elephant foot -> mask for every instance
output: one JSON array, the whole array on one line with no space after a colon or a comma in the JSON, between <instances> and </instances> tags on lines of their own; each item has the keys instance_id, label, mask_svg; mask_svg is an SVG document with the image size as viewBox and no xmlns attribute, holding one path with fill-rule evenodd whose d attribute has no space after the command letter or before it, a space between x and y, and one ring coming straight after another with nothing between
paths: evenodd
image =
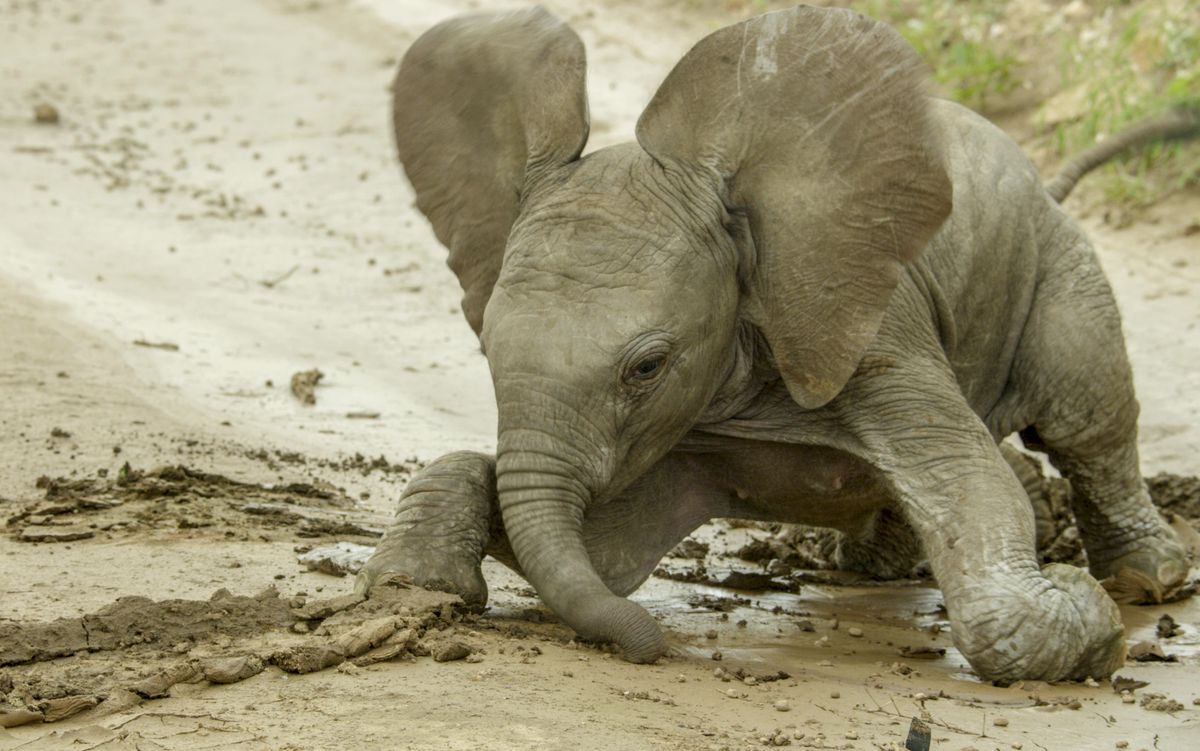
<instances>
[{"instance_id":1,"label":"elephant foot","mask_svg":"<svg viewBox=\"0 0 1200 751\"><path fill-rule=\"evenodd\" d=\"M1024 679L1052 681L1107 677L1124 664L1125 655L1124 631L1118 608L1092 576L1082 569L1063 564L1050 564L1041 571L1045 580L1024 593L1009 592L975 599L964 607L952 608L954 639L979 676L1003 685Z\"/></svg>"},{"instance_id":2,"label":"elephant foot","mask_svg":"<svg viewBox=\"0 0 1200 751\"><path fill-rule=\"evenodd\" d=\"M1108 557L1100 557L1089 551L1090 568L1093 574L1116 602L1124 604L1154 604L1171 600L1185 586L1190 567L1190 561L1186 550L1169 528L1163 525L1159 533L1139 540L1126 546L1127 550Z\"/></svg>"},{"instance_id":3,"label":"elephant foot","mask_svg":"<svg viewBox=\"0 0 1200 751\"><path fill-rule=\"evenodd\" d=\"M387 574L395 574L408 577L417 585L428 589L459 595L471 610L482 611L488 602L488 589L482 574L480 563L473 555L456 555L446 547L436 549L391 539L389 534L357 575L354 592L366 595L379 578Z\"/></svg>"}]
</instances>

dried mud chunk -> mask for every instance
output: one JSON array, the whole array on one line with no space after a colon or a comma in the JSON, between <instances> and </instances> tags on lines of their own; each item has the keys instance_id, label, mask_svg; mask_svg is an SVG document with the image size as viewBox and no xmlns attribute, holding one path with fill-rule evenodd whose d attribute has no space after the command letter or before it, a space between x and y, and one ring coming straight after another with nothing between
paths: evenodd
<instances>
[{"instance_id":1,"label":"dried mud chunk","mask_svg":"<svg viewBox=\"0 0 1200 751\"><path fill-rule=\"evenodd\" d=\"M129 690L122 688L117 688L110 691L107 698L96 708L94 717L101 717L122 712L139 705L144 701L143 697Z\"/></svg>"},{"instance_id":2,"label":"dried mud chunk","mask_svg":"<svg viewBox=\"0 0 1200 751\"><path fill-rule=\"evenodd\" d=\"M304 645L274 652L269 659L270 663L289 673L302 674L314 672L336 665L344 661L344 656L334 648L318 645Z\"/></svg>"},{"instance_id":3,"label":"dried mud chunk","mask_svg":"<svg viewBox=\"0 0 1200 751\"><path fill-rule=\"evenodd\" d=\"M1128 654L1128 658L1140 662L1176 662L1178 658L1174 655L1169 655L1165 653L1157 642L1149 641L1141 641L1129 647Z\"/></svg>"},{"instance_id":4,"label":"dried mud chunk","mask_svg":"<svg viewBox=\"0 0 1200 751\"><path fill-rule=\"evenodd\" d=\"M0 728L10 728L44 721L44 715L39 711L23 707L0 706Z\"/></svg>"},{"instance_id":5,"label":"dried mud chunk","mask_svg":"<svg viewBox=\"0 0 1200 751\"><path fill-rule=\"evenodd\" d=\"M94 530L77 526L48 526L30 525L23 528L16 538L20 542L68 542L92 538L95 534Z\"/></svg>"},{"instance_id":6,"label":"dried mud chunk","mask_svg":"<svg viewBox=\"0 0 1200 751\"><path fill-rule=\"evenodd\" d=\"M471 647L462 641L453 641L441 642L430 646L430 652L433 658L437 662L445 662L461 660L467 658L473 651Z\"/></svg>"},{"instance_id":7,"label":"dried mud chunk","mask_svg":"<svg viewBox=\"0 0 1200 751\"><path fill-rule=\"evenodd\" d=\"M395 617L385 617L367 621L360 626L340 636L335 643L335 648L348 657L356 657L381 644L394 634L399 624Z\"/></svg>"},{"instance_id":8,"label":"dried mud chunk","mask_svg":"<svg viewBox=\"0 0 1200 751\"><path fill-rule=\"evenodd\" d=\"M1168 713L1184 710L1183 704L1162 694L1156 693L1148 693L1142 696L1140 703L1141 707L1150 711L1166 712Z\"/></svg>"},{"instance_id":9,"label":"dried mud chunk","mask_svg":"<svg viewBox=\"0 0 1200 751\"><path fill-rule=\"evenodd\" d=\"M361 667L394 659L403 655L411 653L416 639L415 631L409 627L397 631L387 638L383 644L359 656L353 660L354 664Z\"/></svg>"},{"instance_id":10,"label":"dried mud chunk","mask_svg":"<svg viewBox=\"0 0 1200 751\"><path fill-rule=\"evenodd\" d=\"M298 372L292 375L290 383L290 390L302 404L310 406L316 403L315 387L325 375L318 369L311 369L307 371Z\"/></svg>"},{"instance_id":11,"label":"dried mud chunk","mask_svg":"<svg viewBox=\"0 0 1200 751\"><path fill-rule=\"evenodd\" d=\"M98 697L91 695L80 695L53 699L39 703L38 707L42 712L45 722L50 723L66 719L96 706L101 702Z\"/></svg>"},{"instance_id":12,"label":"dried mud chunk","mask_svg":"<svg viewBox=\"0 0 1200 751\"><path fill-rule=\"evenodd\" d=\"M265 666L262 660L254 655L244 655L235 657L207 659L201 662L200 669L205 679L212 683L227 684L238 682L256 675L264 670Z\"/></svg>"},{"instance_id":13,"label":"dried mud chunk","mask_svg":"<svg viewBox=\"0 0 1200 751\"><path fill-rule=\"evenodd\" d=\"M0 666L21 664L73 654L90 649L89 635L80 618L64 618L52 622L27 624L13 623L0 623Z\"/></svg>"},{"instance_id":14,"label":"dried mud chunk","mask_svg":"<svg viewBox=\"0 0 1200 751\"><path fill-rule=\"evenodd\" d=\"M167 695L171 687L177 683L189 681L196 677L199 673L197 666L191 663L181 663L168 669L152 675L130 686L129 690L142 697L148 699L160 698Z\"/></svg>"},{"instance_id":15,"label":"dried mud chunk","mask_svg":"<svg viewBox=\"0 0 1200 751\"><path fill-rule=\"evenodd\" d=\"M308 602L304 607L293 610L295 617L302 620L321 620L341 611L351 608L365 600L365 596L358 594L349 594L333 598Z\"/></svg>"}]
</instances>

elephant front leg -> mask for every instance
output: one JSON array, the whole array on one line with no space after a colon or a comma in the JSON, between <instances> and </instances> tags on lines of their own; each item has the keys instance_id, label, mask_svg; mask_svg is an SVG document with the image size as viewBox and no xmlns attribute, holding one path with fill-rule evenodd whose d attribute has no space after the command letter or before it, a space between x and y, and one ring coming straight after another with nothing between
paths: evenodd
<instances>
[{"instance_id":1,"label":"elephant front leg","mask_svg":"<svg viewBox=\"0 0 1200 751\"><path fill-rule=\"evenodd\" d=\"M959 393L948 369L929 365L912 372L893 371L850 389L844 413L863 443L874 453L901 511L919 536L945 598L955 644L981 677L1003 683L1024 679L1057 680L1108 676L1124 662L1124 635L1118 609L1089 572L1057 563L1039 570L1035 550L1035 525L1032 510L1023 489L980 419L973 413ZM896 400L903 394L902 410Z\"/></svg>"},{"instance_id":2,"label":"elephant front leg","mask_svg":"<svg viewBox=\"0 0 1200 751\"><path fill-rule=\"evenodd\" d=\"M392 573L407 575L426 588L458 594L470 605L481 608L487 603L488 593L481 571L481 563L490 543L501 528L495 483L495 461L493 457L469 452L456 452L439 458L415 475L403 492L394 521L357 577L355 592L366 593L381 574Z\"/></svg>"},{"instance_id":3,"label":"elephant front leg","mask_svg":"<svg viewBox=\"0 0 1200 751\"><path fill-rule=\"evenodd\" d=\"M481 570L482 559L488 554L523 576L509 543L498 506L494 457L462 451L438 458L415 476L403 492L395 519L356 579L355 591L365 593L383 573L410 575L419 586L460 594L466 602L479 608L487 604L488 592ZM702 484L685 456L671 454L619 496L588 508L583 523L584 544L601 579L615 594L626 595L642 584L665 554L699 525L729 511L724 492Z\"/></svg>"}]
</instances>

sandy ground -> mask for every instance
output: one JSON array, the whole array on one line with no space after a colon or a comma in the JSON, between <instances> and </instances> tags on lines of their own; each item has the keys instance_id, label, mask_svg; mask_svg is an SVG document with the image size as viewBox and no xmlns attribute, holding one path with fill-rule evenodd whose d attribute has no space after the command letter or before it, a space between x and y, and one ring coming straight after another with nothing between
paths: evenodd
<instances>
[{"instance_id":1,"label":"sandy ground","mask_svg":"<svg viewBox=\"0 0 1200 751\"><path fill-rule=\"evenodd\" d=\"M383 524L411 468L448 450L491 448L495 418L486 366L458 309L459 290L394 161L387 129L387 86L397 54L427 26L477 3L182 0L5 1L0 27L0 509L5 518L44 496L39 476L108 482L127 461L135 469L180 464L254 483L307 482L330 494L324 512L369 528ZM1194 748L1200 730L1200 604L1125 610L1131 642L1151 637L1160 614L1173 613L1183 632L1162 644L1180 663L1132 663L1121 671L1185 706L1165 713L1126 703L1107 686L1023 684L1001 690L974 680L942 630L939 593L920 583L851 587L804 583L797 592L746 593L654 579L636 596L666 623L677 650L660 665L639 668L579 644L537 608L523 582L489 565L495 608L479 622L454 624L482 661L437 663L427 658L297 676L273 668L235 685L178 684L167 697L103 718L89 712L57 724L0 729L0 748L738 749L773 743L818 748L890 748L902 743L912 716L926 717L937 748ZM227 511L238 490L181 509L160 497L126 506L134 516L98 525L88 540L41 544L0 537L0 626L93 613L122 596L205 599L220 587L245 596L275 585L283 596L327 597L349 592L351 580L308 571L297 563L295 548L357 537ZM1123 231L1108 229L1099 210L1081 219L1096 241L1121 303L1142 402L1142 446L1145 471L1200 474L1200 242L1200 196L1180 195ZM617 2L593 9L573 0L548 4L577 28L589 46L593 148L629 138L634 119L675 58L720 21L686 9L648 12ZM86 655L0 670L19 684L43 670L140 673L163 656L138 654L121 663ZM710 564L720 567L751 532L709 529ZM316 406L304 407L287 390L292 372L321 368ZM750 683L714 676L715 668L763 677L782 669L790 678ZM171 654L202 656L238 645L200 640ZM61 113L58 125L35 125L32 107L45 101ZM947 649L929 660L900 656L900 647ZM214 515L209 526L181 524L197 508Z\"/></svg>"}]
</instances>

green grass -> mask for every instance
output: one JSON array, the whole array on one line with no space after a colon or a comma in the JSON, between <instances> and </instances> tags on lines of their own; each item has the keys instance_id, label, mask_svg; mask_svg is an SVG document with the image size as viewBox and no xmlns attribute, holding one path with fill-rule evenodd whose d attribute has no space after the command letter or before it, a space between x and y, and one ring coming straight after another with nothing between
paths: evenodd
<instances>
[{"instance_id":1,"label":"green grass","mask_svg":"<svg viewBox=\"0 0 1200 751\"><path fill-rule=\"evenodd\" d=\"M1122 18L1117 17L1106 45L1074 41L1066 45L1061 68L1064 87L1082 86L1085 113L1076 121L1059 126L1054 136L1060 156L1070 155L1144 118L1180 106L1200 107L1200 4L1185 3L1190 12L1176 15L1162 3L1146 4L1151 7L1134 9ZM1144 207L1179 189L1200 184L1200 148L1195 141L1188 143L1156 144L1110 164L1094 179L1106 202Z\"/></svg>"},{"instance_id":2,"label":"green grass","mask_svg":"<svg viewBox=\"0 0 1200 751\"><path fill-rule=\"evenodd\" d=\"M1013 91L1019 83L1016 73L1019 59L991 37L1004 4L979 0L920 0L916 2L897 2L893 0L867 0L848 4L863 14L891 23L929 64L935 80L949 98L981 111L986 111L995 100Z\"/></svg>"}]
</instances>

